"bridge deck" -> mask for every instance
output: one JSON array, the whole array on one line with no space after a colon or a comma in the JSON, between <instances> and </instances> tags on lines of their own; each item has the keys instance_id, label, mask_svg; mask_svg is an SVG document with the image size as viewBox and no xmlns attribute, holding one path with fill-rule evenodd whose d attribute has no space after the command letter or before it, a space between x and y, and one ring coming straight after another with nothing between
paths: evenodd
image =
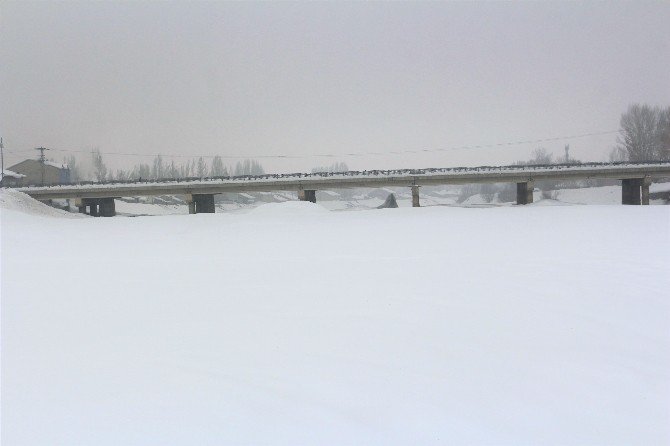
<instances>
[{"instance_id":1,"label":"bridge deck","mask_svg":"<svg viewBox=\"0 0 670 446\"><path fill-rule=\"evenodd\" d=\"M289 191L371 187L404 186L509 182L518 183L530 181L596 179L618 179L670 177L670 161L649 163L589 163L577 165L516 166L426 169L355 171L336 173L288 174L271 174L258 176L154 180L141 182L122 182L82 183L70 185L20 187L21 191L37 199L90 198L192 194L216 194L230 192L256 192L282 190Z\"/></svg>"}]
</instances>

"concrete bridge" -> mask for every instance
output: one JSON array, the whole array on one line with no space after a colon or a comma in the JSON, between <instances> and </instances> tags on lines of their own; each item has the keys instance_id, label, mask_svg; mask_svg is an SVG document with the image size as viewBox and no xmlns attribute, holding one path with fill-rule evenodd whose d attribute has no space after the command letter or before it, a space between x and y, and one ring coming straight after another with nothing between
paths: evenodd
<instances>
[{"instance_id":1,"label":"concrete bridge","mask_svg":"<svg viewBox=\"0 0 670 446\"><path fill-rule=\"evenodd\" d=\"M459 168L352 171L339 173L285 174L271 174L256 176L173 179L127 182L82 183L69 185L39 187L35 186L18 188L23 192L38 200L59 199L74 199L81 212L96 216L115 216L114 198L120 197L170 195L186 195L190 213L215 213L214 195L222 193L241 192L296 191L300 200L316 202L316 190L347 188L411 187L413 207L420 207L420 187L432 185L455 185L475 183L516 183L518 205L532 203L534 185L536 181L603 179L622 180L622 204L649 204L649 185L654 178L670 177L670 162L645 162L641 163L589 163L574 165L513 166Z\"/></svg>"}]
</instances>

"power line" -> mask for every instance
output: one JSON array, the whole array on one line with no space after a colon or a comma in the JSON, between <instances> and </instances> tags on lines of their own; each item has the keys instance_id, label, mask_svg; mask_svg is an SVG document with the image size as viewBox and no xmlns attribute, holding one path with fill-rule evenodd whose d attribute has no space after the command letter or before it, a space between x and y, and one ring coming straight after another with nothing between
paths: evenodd
<instances>
[{"instance_id":1,"label":"power line","mask_svg":"<svg viewBox=\"0 0 670 446\"><path fill-rule=\"evenodd\" d=\"M262 159L290 159L313 158L335 158L365 156L381 156L440 152L456 150L467 150L502 147L556 141L560 141L619 133L619 129L607 131L537 139L513 141L489 144L456 146L441 148L406 150L386 152L356 152L336 154L280 155L229 155L193 154L189 155L179 154L165 154L161 153L149 154L113 152L97 152L103 155L118 156L155 157L159 155L164 158L212 158L219 157L223 159L245 159L249 158ZM51 148L54 151L72 153L91 153L91 150L78 150ZM29 150L15 150L6 152L11 153L27 152Z\"/></svg>"}]
</instances>

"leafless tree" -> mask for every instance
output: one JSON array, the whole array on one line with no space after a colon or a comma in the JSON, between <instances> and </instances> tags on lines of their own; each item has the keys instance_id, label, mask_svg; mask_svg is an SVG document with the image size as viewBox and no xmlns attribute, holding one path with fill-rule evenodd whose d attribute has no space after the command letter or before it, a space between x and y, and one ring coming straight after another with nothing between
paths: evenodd
<instances>
[{"instance_id":1,"label":"leafless tree","mask_svg":"<svg viewBox=\"0 0 670 446\"><path fill-rule=\"evenodd\" d=\"M70 171L70 182L76 182L82 180L79 166L76 159L75 155L71 155L66 157L64 161Z\"/></svg>"},{"instance_id":2,"label":"leafless tree","mask_svg":"<svg viewBox=\"0 0 670 446\"><path fill-rule=\"evenodd\" d=\"M101 154L97 148L92 153L93 158L94 174L97 181L100 182L104 181L107 177L108 170L104 162Z\"/></svg>"},{"instance_id":3,"label":"leafless tree","mask_svg":"<svg viewBox=\"0 0 670 446\"><path fill-rule=\"evenodd\" d=\"M197 177L202 178L206 177L208 169L207 168L207 164L203 157L198 158L197 169Z\"/></svg>"},{"instance_id":4,"label":"leafless tree","mask_svg":"<svg viewBox=\"0 0 670 446\"><path fill-rule=\"evenodd\" d=\"M618 138L618 143L614 157L620 157L624 152L628 161L650 161L662 159L668 159L668 154L664 145L668 137L668 127L670 108L664 109L643 104L632 104L622 116L620 123L620 134Z\"/></svg>"},{"instance_id":5,"label":"leafless tree","mask_svg":"<svg viewBox=\"0 0 670 446\"><path fill-rule=\"evenodd\" d=\"M227 169L223 163L221 156L215 156L212 162L211 171L211 176L217 177L220 176L228 176L228 171Z\"/></svg>"},{"instance_id":6,"label":"leafless tree","mask_svg":"<svg viewBox=\"0 0 670 446\"><path fill-rule=\"evenodd\" d=\"M548 165L553 163L553 155L543 148L537 148L532 153L533 157L528 161L528 164L533 165Z\"/></svg>"},{"instance_id":7,"label":"leafless tree","mask_svg":"<svg viewBox=\"0 0 670 446\"><path fill-rule=\"evenodd\" d=\"M157 179L163 178L165 175L165 171L164 164L162 156L159 154L154 158L151 174L152 178Z\"/></svg>"},{"instance_id":8,"label":"leafless tree","mask_svg":"<svg viewBox=\"0 0 670 446\"><path fill-rule=\"evenodd\" d=\"M661 159L666 160L670 160L670 106L660 111L659 122L660 155Z\"/></svg>"}]
</instances>

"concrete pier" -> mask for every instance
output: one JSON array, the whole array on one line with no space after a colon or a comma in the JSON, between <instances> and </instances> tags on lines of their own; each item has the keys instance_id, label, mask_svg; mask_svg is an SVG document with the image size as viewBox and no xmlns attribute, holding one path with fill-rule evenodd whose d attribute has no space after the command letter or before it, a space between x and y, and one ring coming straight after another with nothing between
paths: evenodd
<instances>
[{"instance_id":1,"label":"concrete pier","mask_svg":"<svg viewBox=\"0 0 670 446\"><path fill-rule=\"evenodd\" d=\"M623 179L622 182L622 204L627 205L639 205L641 201L640 186L638 179Z\"/></svg>"},{"instance_id":2,"label":"concrete pier","mask_svg":"<svg viewBox=\"0 0 670 446\"><path fill-rule=\"evenodd\" d=\"M112 217L116 215L114 198L103 198L99 200L99 215L103 217Z\"/></svg>"},{"instance_id":3,"label":"concrete pier","mask_svg":"<svg viewBox=\"0 0 670 446\"><path fill-rule=\"evenodd\" d=\"M96 217L100 216L105 217L111 217L116 215L114 198L77 198L75 201L75 205L78 209L79 213L87 214Z\"/></svg>"},{"instance_id":4,"label":"concrete pier","mask_svg":"<svg viewBox=\"0 0 670 446\"><path fill-rule=\"evenodd\" d=\"M649 205L649 189L651 182L651 178L647 177L646 176L643 180L642 178L641 187L641 204L644 205Z\"/></svg>"},{"instance_id":5,"label":"concrete pier","mask_svg":"<svg viewBox=\"0 0 670 446\"><path fill-rule=\"evenodd\" d=\"M517 205L523 205L533 203L533 197L534 181L530 180L529 181L517 183Z\"/></svg>"},{"instance_id":6,"label":"concrete pier","mask_svg":"<svg viewBox=\"0 0 670 446\"><path fill-rule=\"evenodd\" d=\"M627 205L649 205L649 187L652 180L648 177L642 178L626 179L622 180L622 204Z\"/></svg>"},{"instance_id":7,"label":"concrete pier","mask_svg":"<svg viewBox=\"0 0 670 446\"><path fill-rule=\"evenodd\" d=\"M412 187L411 185L412 201L412 207L420 207L420 203L419 186L417 185L413 185Z\"/></svg>"},{"instance_id":8,"label":"concrete pier","mask_svg":"<svg viewBox=\"0 0 670 446\"><path fill-rule=\"evenodd\" d=\"M194 206L195 213L215 213L214 194L192 194L192 202Z\"/></svg>"},{"instance_id":9,"label":"concrete pier","mask_svg":"<svg viewBox=\"0 0 670 446\"><path fill-rule=\"evenodd\" d=\"M298 197L300 201L308 201L314 203L316 203L316 190L299 190L298 193Z\"/></svg>"},{"instance_id":10,"label":"concrete pier","mask_svg":"<svg viewBox=\"0 0 670 446\"><path fill-rule=\"evenodd\" d=\"M74 203L75 207L77 207L79 213L86 214L86 206L83 199L79 198L75 198Z\"/></svg>"}]
</instances>

